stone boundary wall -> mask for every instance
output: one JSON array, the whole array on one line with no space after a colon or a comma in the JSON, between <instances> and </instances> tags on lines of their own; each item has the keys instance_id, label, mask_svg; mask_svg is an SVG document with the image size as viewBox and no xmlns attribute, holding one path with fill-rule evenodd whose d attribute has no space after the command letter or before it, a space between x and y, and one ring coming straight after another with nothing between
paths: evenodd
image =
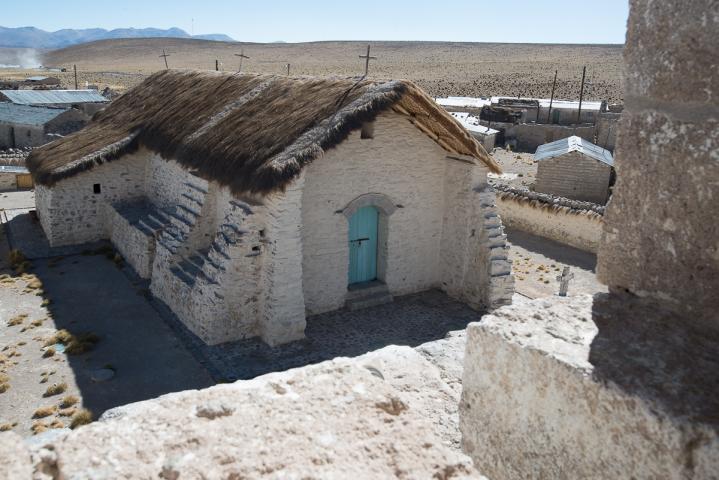
<instances>
[{"instance_id":1,"label":"stone boundary wall","mask_svg":"<svg viewBox=\"0 0 719 480\"><path fill-rule=\"evenodd\" d=\"M604 206L541 193L518 189L502 185L496 185L496 203L504 226L521 230L529 233L547 238L593 253L597 251L603 223Z\"/></svg>"}]
</instances>

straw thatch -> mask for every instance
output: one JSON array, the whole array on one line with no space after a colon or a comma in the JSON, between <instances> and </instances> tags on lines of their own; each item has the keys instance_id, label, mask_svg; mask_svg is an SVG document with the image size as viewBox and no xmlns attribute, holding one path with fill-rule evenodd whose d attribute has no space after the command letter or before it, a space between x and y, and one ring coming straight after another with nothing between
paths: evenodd
<instances>
[{"instance_id":1,"label":"straw thatch","mask_svg":"<svg viewBox=\"0 0 719 480\"><path fill-rule=\"evenodd\" d=\"M195 72L164 71L153 75L98 114L85 129L33 151L27 162L36 183L48 185L133 151L142 146L159 153L163 158L176 160L202 177L227 185L235 192L267 192L284 187L301 169L324 151L343 141L349 133L388 109L399 112L449 152L472 157L484 163L494 172L500 169L476 141L456 121L415 85L407 81L372 82L364 80L329 78L296 78L260 75L243 75L214 72Z\"/></svg>"}]
</instances>

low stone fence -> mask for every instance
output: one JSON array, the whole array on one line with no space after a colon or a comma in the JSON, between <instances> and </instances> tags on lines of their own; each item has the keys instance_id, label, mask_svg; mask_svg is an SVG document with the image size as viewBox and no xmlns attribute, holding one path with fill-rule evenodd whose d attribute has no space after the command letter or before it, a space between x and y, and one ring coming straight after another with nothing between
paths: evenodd
<instances>
[{"instance_id":1,"label":"low stone fence","mask_svg":"<svg viewBox=\"0 0 719 480\"><path fill-rule=\"evenodd\" d=\"M494 186L496 193L496 202L502 221L505 226L547 238L596 254L601 233L605 207L594 203L578 201L542 193L533 192L500 184Z\"/></svg>"}]
</instances>

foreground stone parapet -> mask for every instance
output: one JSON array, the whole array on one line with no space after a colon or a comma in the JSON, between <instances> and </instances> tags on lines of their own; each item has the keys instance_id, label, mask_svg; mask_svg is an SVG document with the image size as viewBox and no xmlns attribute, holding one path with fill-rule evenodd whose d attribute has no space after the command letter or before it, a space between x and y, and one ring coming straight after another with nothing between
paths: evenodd
<instances>
[{"instance_id":1,"label":"foreground stone parapet","mask_svg":"<svg viewBox=\"0 0 719 480\"><path fill-rule=\"evenodd\" d=\"M443 381L438 369L409 347L389 347L356 359L342 359L197 391L180 392L110 410L97 422L40 445L25 446L14 436L0 435L0 445L19 444L17 448L0 448L0 465L10 465L20 476L2 478L23 479L31 466L37 478L87 479L146 478L177 479L212 478L232 479L249 478L430 478L451 479L480 478L468 457L446 445L433 424L454 392Z\"/></svg>"},{"instance_id":2,"label":"foreground stone parapet","mask_svg":"<svg viewBox=\"0 0 719 480\"><path fill-rule=\"evenodd\" d=\"M480 471L493 479L526 478L714 478L719 469L719 360L715 351L719 340L692 328L678 328L672 314L661 310L642 299L604 295L542 299L500 309L468 327L460 421L464 448Z\"/></svg>"}]
</instances>

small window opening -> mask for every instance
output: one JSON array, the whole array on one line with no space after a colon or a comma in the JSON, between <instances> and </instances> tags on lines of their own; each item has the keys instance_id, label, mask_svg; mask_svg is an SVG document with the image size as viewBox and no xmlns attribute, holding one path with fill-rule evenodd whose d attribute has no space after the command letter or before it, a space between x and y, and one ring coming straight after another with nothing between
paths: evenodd
<instances>
[{"instance_id":1,"label":"small window opening","mask_svg":"<svg viewBox=\"0 0 719 480\"><path fill-rule=\"evenodd\" d=\"M374 136L374 122L364 122L362 126L361 133L361 139L372 139Z\"/></svg>"},{"instance_id":2,"label":"small window opening","mask_svg":"<svg viewBox=\"0 0 719 480\"><path fill-rule=\"evenodd\" d=\"M252 251L257 252L261 251L260 250L260 246L253 246L252 249Z\"/></svg>"},{"instance_id":3,"label":"small window opening","mask_svg":"<svg viewBox=\"0 0 719 480\"><path fill-rule=\"evenodd\" d=\"M266 237L265 236L265 231L266 230L263 229L259 230L259 236L262 238Z\"/></svg>"},{"instance_id":4,"label":"small window opening","mask_svg":"<svg viewBox=\"0 0 719 480\"><path fill-rule=\"evenodd\" d=\"M100 194L101 192L101 185L98 183L93 185L93 190L94 194Z\"/></svg>"}]
</instances>

